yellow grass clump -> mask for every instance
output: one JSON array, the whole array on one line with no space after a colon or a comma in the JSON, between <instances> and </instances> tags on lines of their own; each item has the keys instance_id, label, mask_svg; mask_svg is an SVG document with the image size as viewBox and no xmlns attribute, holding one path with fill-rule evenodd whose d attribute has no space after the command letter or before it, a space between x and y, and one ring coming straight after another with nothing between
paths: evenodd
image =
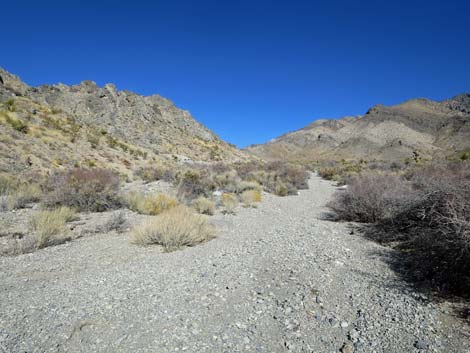
<instances>
[{"instance_id":1,"label":"yellow grass clump","mask_svg":"<svg viewBox=\"0 0 470 353\"><path fill-rule=\"evenodd\" d=\"M194 208L198 213L202 214L213 215L215 212L215 203L212 201L204 197L200 197L196 199L192 202L193 209Z\"/></svg>"},{"instance_id":2,"label":"yellow grass clump","mask_svg":"<svg viewBox=\"0 0 470 353\"><path fill-rule=\"evenodd\" d=\"M192 210L183 205L179 205L164 212L160 215L147 220L141 224L133 228L131 232L131 242L140 245L148 245L155 244L162 245L165 251L172 251L187 246L193 246L208 241L214 237L214 228L210 225L205 217L201 215L194 214Z\"/></svg>"},{"instance_id":3,"label":"yellow grass clump","mask_svg":"<svg viewBox=\"0 0 470 353\"><path fill-rule=\"evenodd\" d=\"M240 196L243 203L245 207L256 207L256 203L257 203L261 202L262 198L261 192L258 190L245 190Z\"/></svg>"},{"instance_id":4,"label":"yellow grass clump","mask_svg":"<svg viewBox=\"0 0 470 353\"><path fill-rule=\"evenodd\" d=\"M151 195L146 195L139 193L130 193L126 198L126 200L130 209L139 213L149 215L157 215L178 205L178 201L171 197L164 194L159 193Z\"/></svg>"},{"instance_id":5,"label":"yellow grass clump","mask_svg":"<svg viewBox=\"0 0 470 353\"><path fill-rule=\"evenodd\" d=\"M224 193L222 196L221 200L226 212L229 213L233 214L239 202L238 198L235 194L231 193Z\"/></svg>"},{"instance_id":6,"label":"yellow grass clump","mask_svg":"<svg viewBox=\"0 0 470 353\"><path fill-rule=\"evenodd\" d=\"M31 217L29 224L35 240L37 249L52 245L63 243L69 239L67 235L68 231L65 224L75 219L76 215L75 211L67 207L61 207L54 210L46 210L38 212Z\"/></svg>"}]
</instances>

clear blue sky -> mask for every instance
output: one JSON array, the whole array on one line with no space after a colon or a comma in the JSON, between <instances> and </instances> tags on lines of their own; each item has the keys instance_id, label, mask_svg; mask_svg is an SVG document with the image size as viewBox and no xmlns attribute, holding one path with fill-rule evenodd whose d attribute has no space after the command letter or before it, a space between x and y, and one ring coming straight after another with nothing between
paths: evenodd
<instances>
[{"instance_id":1,"label":"clear blue sky","mask_svg":"<svg viewBox=\"0 0 470 353\"><path fill-rule=\"evenodd\" d=\"M177 106L189 110L195 118L213 130L224 139L240 146L263 142L288 131L300 128L318 118L362 114L375 103L394 104L413 97L426 97L439 100L470 90L470 1L464 1L234 1L138 1L5 1L1 7L2 40L0 46L0 65L33 85L62 82L70 85L89 78L101 85L111 81L120 89L128 89L145 95L157 93L174 101Z\"/></svg>"}]
</instances>

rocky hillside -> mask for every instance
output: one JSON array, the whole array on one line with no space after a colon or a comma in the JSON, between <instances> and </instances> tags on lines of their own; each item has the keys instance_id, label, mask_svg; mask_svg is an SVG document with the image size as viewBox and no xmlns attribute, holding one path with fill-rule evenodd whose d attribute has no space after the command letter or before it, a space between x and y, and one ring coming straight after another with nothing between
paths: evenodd
<instances>
[{"instance_id":1,"label":"rocky hillside","mask_svg":"<svg viewBox=\"0 0 470 353\"><path fill-rule=\"evenodd\" d=\"M361 159L403 160L409 158L430 158L434 156L452 156L460 152L470 149L470 94L462 94L451 99L440 102L424 99L414 99L395 106L377 105L368 110L364 116L347 117L336 120L317 120L311 124L299 130L281 136L265 144L250 146L247 150L255 155L268 159L284 159L310 161L332 159Z\"/></svg>"},{"instance_id":2,"label":"rocky hillside","mask_svg":"<svg viewBox=\"0 0 470 353\"><path fill-rule=\"evenodd\" d=\"M148 163L172 163L177 160L208 161L233 161L248 158L244 153L219 139L216 135L194 119L189 112L178 108L170 101L158 95L144 96L128 91L118 91L113 84L107 84L101 88L91 81L87 81L71 86L60 84L31 87L23 82L17 77L0 68L0 172L19 173L26 171L44 171L52 168L79 165L94 165L111 167L124 174Z\"/></svg>"}]
</instances>

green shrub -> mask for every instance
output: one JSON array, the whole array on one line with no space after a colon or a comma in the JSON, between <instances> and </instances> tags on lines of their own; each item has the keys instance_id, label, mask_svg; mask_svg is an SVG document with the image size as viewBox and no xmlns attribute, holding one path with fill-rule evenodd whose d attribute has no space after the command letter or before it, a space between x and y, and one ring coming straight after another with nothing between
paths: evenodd
<instances>
[{"instance_id":1,"label":"green shrub","mask_svg":"<svg viewBox=\"0 0 470 353\"><path fill-rule=\"evenodd\" d=\"M28 125L26 123L19 119L15 118L13 118L7 115L7 121L13 129L17 131L25 134L28 133L29 129Z\"/></svg>"}]
</instances>

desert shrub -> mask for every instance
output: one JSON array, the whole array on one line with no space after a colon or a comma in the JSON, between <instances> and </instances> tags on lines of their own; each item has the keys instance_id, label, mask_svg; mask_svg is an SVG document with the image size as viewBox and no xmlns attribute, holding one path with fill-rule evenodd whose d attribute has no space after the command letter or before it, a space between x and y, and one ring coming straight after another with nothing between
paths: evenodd
<instances>
[{"instance_id":1,"label":"desert shrub","mask_svg":"<svg viewBox=\"0 0 470 353\"><path fill-rule=\"evenodd\" d=\"M27 205L31 203L40 201L42 196L42 192L41 187L37 184L22 184L15 189L17 190L12 190L8 196L9 198L9 209L17 209L26 207Z\"/></svg>"},{"instance_id":2,"label":"desert shrub","mask_svg":"<svg viewBox=\"0 0 470 353\"><path fill-rule=\"evenodd\" d=\"M374 227L378 231L368 234L381 242L400 241L399 248L406 251L407 265L412 278L421 282L428 282L433 288L469 297L470 289L470 171L467 166L454 164L445 166L431 166L417 170L411 178L414 188L419 192L412 202L403 203L401 211L395 214L391 219L382 221Z\"/></svg>"},{"instance_id":3,"label":"desert shrub","mask_svg":"<svg viewBox=\"0 0 470 353\"><path fill-rule=\"evenodd\" d=\"M27 124L20 119L17 118L13 118L9 116L7 116L7 121L13 129L19 132L26 134L29 130L29 128Z\"/></svg>"},{"instance_id":4,"label":"desert shrub","mask_svg":"<svg viewBox=\"0 0 470 353\"><path fill-rule=\"evenodd\" d=\"M0 195L6 194L8 192L12 189L16 188L18 182L13 178L9 176L4 175L0 175Z\"/></svg>"},{"instance_id":5,"label":"desert shrub","mask_svg":"<svg viewBox=\"0 0 470 353\"><path fill-rule=\"evenodd\" d=\"M119 196L120 184L118 176L109 170L101 169L92 169L76 168L68 171L54 174L49 180L46 186L47 192L46 196L43 202L46 207L54 207L62 205L71 207L80 211L94 211L101 212L110 209L121 207L121 200Z\"/></svg>"},{"instance_id":6,"label":"desert shrub","mask_svg":"<svg viewBox=\"0 0 470 353\"><path fill-rule=\"evenodd\" d=\"M460 163L446 165L434 165L417 168L407 174L407 180L394 175L385 175L365 173L353 179L346 191L339 191L330 205L340 219L374 223L365 229L365 235L377 241L391 245L403 251L403 256L400 262L400 269L404 265L406 277L428 285L434 290L470 297L470 170L467 165Z\"/></svg>"},{"instance_id":7,"label":"desert shrub","mask_svg":"<svg viewBox=\"0 0 470 353\"><path fill-rule=\"evenodd\" d=\"M260 171L265 169L265 165L262 163L254 161L251 162L239 163L234 164L233 167L237 172L241 179L245 180L249 180L251 176L252 173L255 172Z\"/></svg>"},{"instance_id":8,"label":"desert shrub","mask_svg":"<svg viewBox=\"0 0 470 353\"><path fill-rule=\"evenodd\" d=\"M253 190L246 190L242 192L240 196L243 203L245 207L256 207L256 203L257 203L261 202L262 198L261 192L258 190L251 189Z\"/></svg>"},{"instance_id":9,"label":"desert shrub","mask_svg":"<svg viewBox=\"0 0 470 353\"><path fill-rule=\"evenodd\" d=\"M130 209L134 211L142 214L153 215L157 215L165 211L178 205L178 201L171 197L164 194L159 193L147 195L140 193L129 193L125 198L127 204Z\"/></svg>"},{"instance_id":10,"label":"desert shrub","mask_svg":"<svg viewBox=\"0 0 470 353\"><path fill-rule=\"evenodd\" d=\"M370 223L376 222L382 219L390 217L401 207L402 200L411 195L410 185L400 177L392 174L380 174L369 172L356 177L352 178L346 190L337 191L333 199L328 205L334 212L339 219L343 220Z\"/></svg>"},{"instance_id":11,"label":"desert shrub","mask_svg":"<svg viewBox=\"0 0 470 353\"><path fill-rule=\"evenodd\" d=\"M221 198L222 206L223 204L226 213L230 213L231 214L235 213L235 210L239 203L238 197L234 194L232 193L224 193Z\"/></svg>"},{"instance_id":12,"label":"desert shrub","mask_svg":"<svg viewBox=\"0 0 470 353\"><path fill-rule=\"evenodd\" d=\"M101 231L106 232L114 231L121 232L126 228L127 224L127 222L123 212L119 211L120 212L114 213L112 214L105 224L101 227Z\"/></svg>"},{"instance_id":13,"label":"desert shrub","mask_svg":"<svg viewBox=\"0 0 470 353\"><path fill-rule=\"evenodd\" d=\"M143 167L137 170L135 174L143 180L147 182L162 180L169 182L174 181L175 173L171 169L164 167L150 166L152 167Z\"/></svg>"},{"instance_id":14,"label":"desert shrub","mask_svg":"<svg viewBox=\"0 0 470 353\"><path fill-rule=\"evenodd\" d=\"M339 168L333 167L325 167L317 170L319 176L327 180L331 180L335 181L339 180L341 172L340 172Z\"/></svg>"},{"instance_id":15,"label":"desert shrub","mask_svg":"<svg viewBox=\"0 0 470 353\"><path fill-rule=\"evenodd\" d=\"M236 192L238 184L242 181L235 170L230 170L217 174L212 174L211 178L213 184L216 189L223 190L231 192Z\"/></svg>"},{"instance_id":16,"label":"desert shrub","mask_svg":"<svg viewBox=\"0 0 470 353\"><path fill-rule=\"evenodd\" d=\"M216 185L215 185L207 171L191 169L184 172L178 177L177 184L177 193L179 198L188 200L192 200L200 196L208 197L210 193L216 189Z\"/></svg>"},{"instance_id":17,"label":"desert shrub","mask_svg":"<svg viewBox=\"0 0 470 353\"><path fill-rule=\"evenodd\" d=\"M215 212L215 203L212 201L204 197L200 197L192 201L192 206L198 213L202 214L213 215Z\"/></svg>"},{"instance_id":18,"label":"desert shrub","mask_svg":"<svg viewBox=\"0 0 470 353\"><path fill-rule=\"evenodd\" d=\"M35 245L37 248L41 248L62 243L70 239L67 235L68 231L65 224L75 219L75 211L67 207L61 207L51 211L47 210L41 211L32 216L29 223L30 228L33 233L33 237L35 241Z\"/></svg>"},{"instance_id":19,"label":"desert shrub","mask_svg":"<svg viewBox=\"0 0 470 353\"><path fill-rule=\"evenodd\" d=\"M0 210L6 211L14 209L23 208L29 204L40 200L42 196L42 191L39 184L31 182L20 182L19 180L6 176L0 176Z\"/></svg>"},{"instance_id":20,"label":"desert shrub","mask_svg":"<svg viewBox=\"0 0 470 353\"><path fill-rule=\"evenodd\" d=\"M98 135L92 134L88 134L87 136L87 140L90 144L93 149L96 149L99 145L100 141L100 137Z\"/></svg>"},{"instance_id":21,"label":"desert shrub","mask_svg":"<svg viewBox=\"0 0 470 353\"><path fill-rule=\"evenodd\" d=\"M255 190L260 192L262 189L261 185L258 182L254 181L240 181L235 187L234 193L235 192L239 194L243 193L245 191L251 190Z\"/></svg>"},{"instance_id":22,"label":"desert shrub","mask_svg":"<svg viewBox=\"0 0 470 353\"><path fill-rule=\"evenodd\" d=\"M304 167L297 165L289 163L281 162L273 162L267 165L267 170L276 174L285 184L289 184L293 187L292 189L300 190L304 189L308 189L308 179L309 175L307 171Z\"/></svg>"},{"instance_id":23,"label":"desert shrub","mask_svg":"<svg viewBox=\"0 0 470 353\"><path fill-rule=\"evenodd\" d=\"M15 100L12 98L10 98L3 102L3 105L11 112L15 112L16 110Z\"/></svg>"},{"instance_id":24,"label":"desert shrub","mask_svg":"<svg viewBox=\"0 0 470 353\"><path fill-rule=\"evenodd\" d=\"M172 251L187 246L193 246L208 241L214 237L214 232L213 227L209 224L204 216L194 214L187 206L180 205L169 210L154 218L147 220L143 223L133 228L131 232L131 242L135 244L144 245L158 244L163 246L165 251Z\"/></svg>"}]
</instances>

